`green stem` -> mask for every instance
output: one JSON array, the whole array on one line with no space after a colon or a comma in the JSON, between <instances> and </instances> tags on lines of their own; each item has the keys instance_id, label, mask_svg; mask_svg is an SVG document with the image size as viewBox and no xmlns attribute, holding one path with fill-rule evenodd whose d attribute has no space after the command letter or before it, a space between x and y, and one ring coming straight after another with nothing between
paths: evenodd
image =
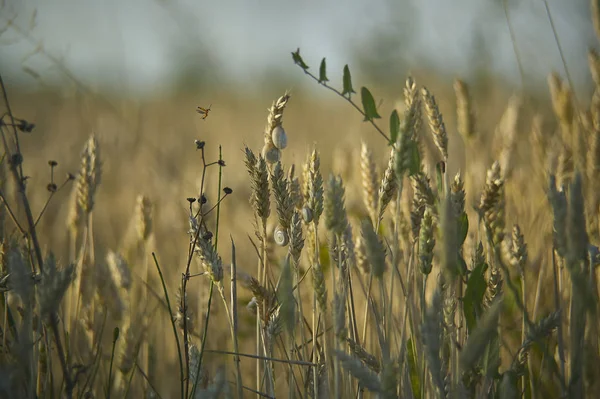
<instances>
[{"instance_id":1,"label":"green stem","mask_svg":"<svg viewBox=\"0 0 600 399\"><path fill-rule=\"evenodd\" d=\"M115 352L116 344L118 340L119 336L119 328L115 327L113 335L113 342L111 354L110 364L109 369L108 384L107 395L107 399L110 399L111 395L112 387L112 376L114 360L114 356Z\"/></svg>"},{"instance_id":2,"label":"green stem","mask_svg":"<svg viewBox=\"0 0 600 399\"><path fill-rule=\"evenodd\" d=\"M183 365L183 361L179 339L177 332L174 315L173 315L167 288L165 282L159 263L154 252L153 251L152 255L155 264L157 268L162 285L166 300L167 304L167 308L169 313L173 331L176 341L178 353L178 357L180 370L180 382L181 398L184 399L184 380L185 378Z\"/></svg>"},{"instance_id":3,"label":"green stem","mask_svg":"<svg viewBox=\"0 0 600 399\"><path fill-rule=\"evenodd\" d=\"M222 177L222 170L223 166L219 162L219 166L218 189L218 198L216 215L215 238L215 242L214 246L216 252L218 247L219 229L220 213L221 199ZM219 161L222 161L222 148L220 144L219 149Z\"/></svg>"},{"instance_id":4,"label":"green stem","mask_svg":"<svg viewBox=\"0 0 600 399\"><path fill-rule=\"evenodd\" d=\"M209 296L207 308L207 315L204 330L201 348L199 357L198 366L196 372L196 377L192 389L191 398L195 398L195 392L199 379L200 372L202 364L203 357L207 336L208 327L209 323L210 313L212 299L214 286L214 282L211 280L209 292Z\"/></svg>"}]
</instances>

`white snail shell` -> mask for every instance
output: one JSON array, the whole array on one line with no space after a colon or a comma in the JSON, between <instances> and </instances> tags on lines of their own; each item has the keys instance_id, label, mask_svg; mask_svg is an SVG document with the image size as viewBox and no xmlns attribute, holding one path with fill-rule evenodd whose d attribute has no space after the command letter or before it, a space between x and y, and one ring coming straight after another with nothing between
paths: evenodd
<instances>
[{"instance_id":1,"label":"white snail shell","mask_svg":"<svg viewBox=\"0 0 600 399\"><path fill-rule=\"evenodd\" d=\"M281 151L271 143L267 143L263 148L262 153L263 156L267 162L268 163L272 164L276 163L280 160L281 156Z\"/></svg>"},{"instance_id":2,"label":"white snail shell","mask_svg":"<svg viewBox=\"0 0 600 399\"><path fill-rule=\"evenodd\" d=\"M288 245L289 241L289 238L287 230L280 225L279 225L275 228L274 235L274 240L276 244L280 246L284 246Z\"/></svg>"},{"instance_id":3,"label":"white snail shell","mask_svg":"<svg viewBox=\"0 0 600 399\"><path fill-rule=\"evenodd\" d=\"M252 297L251 301L247 304L246 308L253 314L256 315L258 305L256 297Z\"/></svg>"},{"instance_id":4,"label":"white snail shell","mask_svg":"<svg viewBox=\"0 0 600 399\"><path fill-rule=\"evenodd\" d=\"M308 224L309 223L313 221L313 213L309 206L304 206L301 211L302 219L303 217L304 222Z\"/></svg>"},{"instance_id":5,"label":"white snail shell","mask_svg":"<svg viewBox=\"0 0 600 399\"><path fill-rule=\"evenodd\" d=\"M276 147L281 150L285 149L287 146L287 135L285 131L281 125L278 125L273 129L272 134L272 140L275 146Z\"/></svg>"}]
</instances>

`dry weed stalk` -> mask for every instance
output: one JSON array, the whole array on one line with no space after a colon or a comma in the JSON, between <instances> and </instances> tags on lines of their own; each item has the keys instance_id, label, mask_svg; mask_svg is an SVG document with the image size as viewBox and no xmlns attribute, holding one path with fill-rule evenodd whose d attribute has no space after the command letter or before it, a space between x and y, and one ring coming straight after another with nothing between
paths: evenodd
<instances>
[{"instance_id":1,"label":"dry weed stalk","mask_svg":"<svg viewBox=\"0 0 600 399\"><path fill-rule=\"evenodd\" d=\"M87 304L87 309L91 317L91 326L95 325L95 310L93 305L95 288L94 281L94 269L95 259L92 220L92 214L95 202L95 195L101 181L102 167L99 144L95 135L91 135L85 145L81 157L81 165L74 189L70 211L68 218L68 225L71 233L70 238L71 250L70 255L73 260L77 259L77 265L75 281L68 296L67 325L73 328L73 323L78 318L82 301ZM93 343L93 330L86 329L89 341ZM77 251L77 243L80 236L82 237L81 247ZM86 300L91 297L91 302Z\"/></svg>"},{"instance_id":2,"label":"dry weed stalk","mask_svg":"<svg viewBox=\"0 0 600 399\"><path fill-rule=\"evenodd\" d=\"M377 223L377 210L379 198L378 197L378 177L376 167L371 150L368 147L364 140L361 144L361 170L363 193L363 200L369 216L373 224Z\"/></svg>"},{"instance_id":3,"label":"dry weed stalk","mask_svg":"<svg viewBox=\"0 0 600 399\"><path fill-rule=\"evenodd\" d=\"M454 84L454 89L456 98L457 124L457 128L464 141L467 143L475 137L475 115L468 85L463 80L455 79Z\"/></svg>"},{"instance_id":4,"label":"dry weed stalk","mask_svg":"<svg viewBox=\"0 0 600 399\"><path fill-rule=\"evenodd\" d=\"M434 96L430 92L427 88L422 88L422 96L424 101L426 113L428 118L430 129L433 135L434 142L441 154L444 161L448 161L448 137L443 120Z\"/></svg>"}]
</instances>

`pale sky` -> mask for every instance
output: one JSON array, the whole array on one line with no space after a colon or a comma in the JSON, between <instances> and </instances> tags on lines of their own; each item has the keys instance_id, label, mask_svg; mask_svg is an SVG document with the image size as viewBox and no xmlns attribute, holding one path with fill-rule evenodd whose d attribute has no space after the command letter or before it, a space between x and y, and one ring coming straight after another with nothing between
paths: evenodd
<instances>
[{"instance_id":1,"label":"pale sky","mask_svg":"<svg viewBox=\"0 0 600 399\"><path fill-rule=\"evenodd\" d=\"M166 84L185 50L195 48L209 50L199 62L217 66L219 75L245 83L271 69L284 73L299 73L291 62L290 52L300 47L307 62L317 68L321 58L326 56L331 71L340 70L346 62L352 64L352 49L366 46L375 29L397 29L411 35L401 49L404 59L416 66L424 62L443 69L451 75L466 75L471 65L468 55L475 31L480 32L492 54L494 72L518 80L518 71L502 5L502 0L320 0L211 0L0 0L0 29L5 28L8 20L13 17L16 24L26 31L51 54L57 57L80 79L92 87L102 87L107 81L130 90L152 90ZM511 17L526 72L543 81L551 70L564 71L546 13L543 0L508 0ZM576 82L582 84L588 79L586 50L591 45L597 45L589 15L589 0L548 0L569 68ZM36 71L48 82L60 75L52 63L35 52L36 43L29 42L9 27L0 37L0 67L4 76L14 81L33 82L23 70L23 65ZM29 30L32 15L36 9L35 25Z\"/></svg>"}]
</instances>

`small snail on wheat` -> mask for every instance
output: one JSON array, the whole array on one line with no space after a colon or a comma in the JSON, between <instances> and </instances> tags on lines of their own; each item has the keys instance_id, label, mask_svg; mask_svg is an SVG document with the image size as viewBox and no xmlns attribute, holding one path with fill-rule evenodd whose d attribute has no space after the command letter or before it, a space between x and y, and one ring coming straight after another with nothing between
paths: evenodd
<instances>
[{"instance_id":1,"label":"small snail on wheat","mask_svg":"<svg viewBox=\"0 0 600 399\"><path fill-rule=\"evenodd\" d=\"M277 163L280 160L281 156L281 151L272 143L266 143L264 147L263 146L262 154L266 161L271 164Z\"/></svg>"},{"instance_id":2,"label":"small snail on wheat","mask_svg":"<svg viewBox=\"0 0 600 399\"><path fill-rule=\"evenodd\" d=\"M280 225L279 225L275 228L274 235L274 240L276 244L280 246L284 246L288 245L289 241L289 238L287 230Z\"/></svg>"},{"instance_id":3,"label":"small snail on wheat","mask_svg":"<svg viewBox=\"0 0 600 399\"><path fill-rule=\"evenodd\" d=\"M301 211L301 214L303 219L306 224L311 223L313 220L313 213L310 207L306 206L304 206Z\"/></svg>"},{"instance_id":4,"label":"small snail on wheat","mask_svg":"<svg viewBox=\"0 0 600 399\"><path fill-rule=\"evenodd\" d=\"M287 135L285 131L281 125L277 125L273 130L271 135L274 146L280 150L286 149L287 145Z\"/></svg>"}]
</instances>

